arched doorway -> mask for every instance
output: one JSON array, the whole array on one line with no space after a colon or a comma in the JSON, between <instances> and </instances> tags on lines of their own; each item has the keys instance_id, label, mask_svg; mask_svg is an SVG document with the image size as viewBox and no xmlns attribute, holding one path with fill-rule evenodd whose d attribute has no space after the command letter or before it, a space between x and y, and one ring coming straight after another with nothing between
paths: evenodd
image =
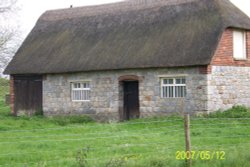
<instances>
[{"instance_id":1,"label":"arched doorway","mask_svg":"<svg viewBox=\"0 0 250 167\"><path fill-rule=\"evenodd\" d=\"M121 93L120 95L121 105L122 105L120 109L120 119L123 120L128 120L138 118L140 117L140 113L139 108L140 108L139 99L139 83L140 79L138 76L132 75L125 75L127 76L123 76L119 77L120 93Z\"/></svg>"}]
</instances>

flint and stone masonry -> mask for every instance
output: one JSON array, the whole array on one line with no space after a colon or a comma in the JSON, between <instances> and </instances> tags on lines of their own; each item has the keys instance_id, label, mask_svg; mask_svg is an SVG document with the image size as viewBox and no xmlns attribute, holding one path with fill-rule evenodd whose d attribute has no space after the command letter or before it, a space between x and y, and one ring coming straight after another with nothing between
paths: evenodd
<instances>
[{"instance_id":1,"label":"flint and stone masonry","mask_svg":"<svg viewBox=\"0 0 250 167\"><path fill-rule=\"evenodd\" d=\"M139 91L140 117L143 117L155 115L163 115L175 112L180 113L184 112L199 113L203 113L227 109L235 105L245 105L250 107L250 67L215 66L212 66L212 72L209 74L200 74L200 68L176 68L137 70L113 71L70 74L47 75L43 82L43 110L45 115L66 115L85 114L93 116L98 119L102 120L119 120L120 116L119 115L123 107L123 90L119 80L120 76L134 75L139 77ZM186 84L187 94L186 98L161 98L161 78L166 78L177 77L186 77ZM71 83L78 81L90 81L91 93L91 99L87 102L73 102L71 99Z\"/></svg>"},{"instance_id":2,"label":"flint and stone masonry","mask_svg":"<svg viewBox=\"0 0 250 167\"><path fill-rule=\"evenodd\" d=\"M250 107L250 67L228 66L213 66L212 69L212 73L208 75L208 111L224 110L236 105L244 105Z\"/></svg>"},{"instance_id":3,"label":"flint and stone masonry","mask_svg":"<svg viewBox=\"0 0 250 167\"><path fill-rule=\"evenodd\" d=\"M139 83L139 93L140 113L140 117L165 114L175 112L182 112L186 111L195 112L203 112L207 111L206 101L207 99L207 84L206 75L200 74L199 67L195 68L180 68L152 69L113 71L101 72L93 72L73 74L55 75L47 75L43 82L43 110L45 115L59 115L82 114L89 114L101 119L109 119L119 120L119 114L123 107L123 90L119 81L119 77L123 76L132 75L138 76L140 78ZM185 98L161 98L161 79L168 77L168 78L175 77L186 77L187 97ZM78 81L90 81L91 93L91 97L89 102L73 102L71 99L71 83Z\"/></svg>"}]
</instances>

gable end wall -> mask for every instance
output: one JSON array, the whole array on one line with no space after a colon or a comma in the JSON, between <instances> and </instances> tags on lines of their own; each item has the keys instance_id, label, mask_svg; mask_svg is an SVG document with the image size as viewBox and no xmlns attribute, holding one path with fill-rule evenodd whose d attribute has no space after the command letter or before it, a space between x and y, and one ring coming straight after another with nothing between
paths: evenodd
<instances>
[{"instance_id":1,"label":"gable end wall","mask_svg":"<svg viewBox=\"0 0 250 167\"><path fill-rule=\"evenodd\" d=\"M216 51L211 63L211 65L216 66L239 66L250 67L250 31L246 31L246 47L247 59L245 60L235 60L233 57L233 30L235 29L229 28L227 29L226 29L222 35L222 36Z\"/></svg>"},{"instance_id":2,"label":"gable end wall","mask_svg":"<svg viewBox=\"0 0 250 167\"><path fill-rule=\"evenodd\" d=\"M247 60L234 60L233 55L233 29L226 29L222 36L215 54L210 66L211 71L208 75L208 111L223 110L230 108L236 105L244 105L250 108L250 31L247 32L247 38L246 44L247 52Z\"/></svg>"}]
</instances>

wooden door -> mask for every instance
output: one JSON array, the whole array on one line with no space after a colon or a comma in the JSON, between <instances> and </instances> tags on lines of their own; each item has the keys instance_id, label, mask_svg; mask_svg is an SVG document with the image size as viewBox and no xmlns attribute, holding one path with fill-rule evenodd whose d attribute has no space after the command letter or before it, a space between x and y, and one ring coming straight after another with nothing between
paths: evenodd
<instances>
[{"instance_id":1,"label":"wooden door","mask_svg":"<svg viewBox=\"0 0 250 167\"><path fill-rule=\"evenodd\" d=\"M123 119L126 120L137 118L139 118L140 115L139 110L139 98L138 81L125 81L123 85L124 85L124 110Z\"/></svg>"},{"instance_id":2,"label":"wooden door","mask_svg":"<svg viewBox=\"0 0 250 167\"><path fill-rule=\"evenodd\" d=\"M31 115L35 113L36 112L42 112L42 76L14 76L14 92L15 96L14 105L15 114L19 114L19 112L24 112L24 114Z\"/></svg>"}]
</instances>

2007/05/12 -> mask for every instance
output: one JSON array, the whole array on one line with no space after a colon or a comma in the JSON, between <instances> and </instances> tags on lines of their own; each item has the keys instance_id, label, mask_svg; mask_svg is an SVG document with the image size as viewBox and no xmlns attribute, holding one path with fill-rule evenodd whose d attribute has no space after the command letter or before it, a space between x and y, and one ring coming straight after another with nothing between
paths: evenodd
<instances>
[{"instance_id":1,"label":"2007/05/12","mask_svg":"<svg viewBox=\"0 0 250 167\"><path fill-rule=\"evenodd\" d=\"M191 152L187 151L177 151L176 154L176 159L179 160L193 159L210 160L214 159L221 160L225 160L225 152L223 151L189 151Z\"/></svg>"}]
</instances>

